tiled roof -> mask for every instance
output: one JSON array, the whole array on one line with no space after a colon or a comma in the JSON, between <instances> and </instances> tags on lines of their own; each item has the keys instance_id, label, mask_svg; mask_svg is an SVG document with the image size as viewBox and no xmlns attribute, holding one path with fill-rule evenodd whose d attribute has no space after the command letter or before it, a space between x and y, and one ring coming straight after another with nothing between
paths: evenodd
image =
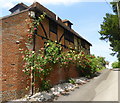
<instances>
[{"instance_id":1,"label":"tiled roof","mask_svg":"<svg viewBox=\"0 0 120 103\"><path fill-rule=\"evenodd\" d=\"M37 12L46 12L48 18L54 21L59 25L65 29L69 31L75 35L79 38L83 39L84 40L91 46L93 45L85 39L76 32L71 28L70 28L63 23L64 22L69 21L67 20L61 20L58 16L58 20L56 20L56 16L57 18L56 14L49 10L45 7L39 3L37 2L34 3L30 6L29 7L22 3L17 4L16 7L18 5L22 5L26 7L27 9L15 14L12 14L8 16L6 16L0 19L9 18L7 17L13 16L26 11L31 10L35 10L36 11L37 9Z\"/></svg>"},{"instance_id":2,"label":"tiled roof","mask_svg":"<svg viewBox=\"0 0 120 103\"><path fill-rule=\"evenodd\" d=\"M78 37L84 40L90 45L92 46L92 44L85 39L72 29L67 26L63 23L64 22L68 21L72 24L69 20L63 20L62 22L61 18L60 20L56 20L56 14L46 8L42 5L37 2L33 3L29 8L29 10L33 10L33 9L38 11L45 12L46 12L47 16L48 17L52 20L53 20L58 24L72 33Z\"/></svg>"}]
</instances>

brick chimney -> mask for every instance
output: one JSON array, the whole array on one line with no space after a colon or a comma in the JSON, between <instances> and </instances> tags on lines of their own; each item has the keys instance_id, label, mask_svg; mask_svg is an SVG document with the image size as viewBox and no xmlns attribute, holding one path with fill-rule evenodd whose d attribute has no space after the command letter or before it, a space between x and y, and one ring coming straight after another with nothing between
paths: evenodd
<instances>
[{"instance_id":1,"label":"brick chimney","mask_svg":"<svg viewBox=\"0 0 120 103\"><path fill-rule=\"evenodd\" d=\"M15 13L19 13L19 12L28 8L28 6L23 3L18 3L18 4L14 6L14 7L9 10L12 14Z\"/></svg>"},{"instance_id":2,"label":"brick chimney","mask_svg":"<svg viewBox=\"0 0 120 103\"><path fill-rule=\"evenodd\" d=\"M65 19L66 20L62 20L63 23L71 29L72 25L73 25L70 21Z\"/></svg>"}]
</instances>

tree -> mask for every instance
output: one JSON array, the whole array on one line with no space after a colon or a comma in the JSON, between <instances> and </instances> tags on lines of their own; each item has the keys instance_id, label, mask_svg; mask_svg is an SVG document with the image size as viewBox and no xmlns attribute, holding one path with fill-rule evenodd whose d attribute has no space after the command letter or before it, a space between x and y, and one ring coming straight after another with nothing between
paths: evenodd
<instances>
[{"instance_id":1,"label":"tree","mask_svg":"<svg viewBox=\"0 0 120 103\"><path fill-rule=\"evenodd\" d=\"M113 62L112 65L113 68L120 68L119 62Z\"/></svg>"},{"instance_id":2,"label":"tree","mask_svg":"<svg viewBox=\"0 0 120 103\"><path fill-rule=\"evenodd\" d=\"M114 15L112 14L106 13L106 17L104 17L104 20L102 24L101 25L101 30L98 32L101 34L101 38L99 39L103 40L111 42L110 43L110 45L112 48L113 53L110 54L114 55L117 54L118 59L120 62L120 36L119 21L118 23L119 19L118 21L118 15Z\"/></svg>"}]
</instances>

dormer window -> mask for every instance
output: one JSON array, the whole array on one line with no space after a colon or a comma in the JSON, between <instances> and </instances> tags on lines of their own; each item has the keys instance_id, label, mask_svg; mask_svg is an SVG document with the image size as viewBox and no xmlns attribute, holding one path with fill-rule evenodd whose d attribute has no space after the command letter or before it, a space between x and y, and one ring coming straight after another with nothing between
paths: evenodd
<instances>
[{"instance_id":1,"label":"dormer window","mask_svg":"<svg viewBox=\"0 0 120 103\"><path fill-rule=\"evenodd\" d=\"M14 7L9 10L12 14L15 13L19 13L19 12L28 8L28 6L22 3L20 3L14 6Z\"/></svg>"},{"instance_id":2,"label":"dormer window","mask_svg":"<svg viewBox=\"0 0 120 103\"><path fill-rule=\"evenodd\" d=\"M63 20L62 22L71 29L71 27L73 24L68 20Z\"/></svg>"}]
</instances>

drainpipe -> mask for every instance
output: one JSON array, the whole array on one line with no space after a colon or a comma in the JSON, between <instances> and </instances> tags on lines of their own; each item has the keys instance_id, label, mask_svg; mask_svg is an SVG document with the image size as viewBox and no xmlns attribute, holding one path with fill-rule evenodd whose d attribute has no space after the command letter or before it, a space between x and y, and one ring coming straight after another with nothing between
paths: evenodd
<instances>
[{"instance_id":1,"label":"drainpipe","mask_svg":"<svg viewBox=\"0 0 120 103\"><path fill-rule=\"evenodd\" d=\"M30 91L30 95L31 97L34 93L35 89L34 85L35 79L35 73L33 69L31 72L31 80ZM33 40L33 45L32 49L35 53L35 44L36 38L37 30L34 31ZM30 11L29 14L29 16L32 18L30 19L35 19L35 12L34 11ZM33 59L33 64L32 64L34 67L34 61ZM35 24L34 27L35 28L36 28Z\"/></svg>"},{"instance_id":2,"label":"drainpipe","mask_svg":"<svg viewBox=\"0 0 120 103\"><path fill-rule=\"evenodd\" d=\"M35 91L34 83L35 81L35 74L34 70L32 70L31 77L31 95L33 95ZM34 31L33 40L33 50L35 54L35 47L36 35L37 30ZM34 65L34 59L33 61L33 67Z\"/></svg>"}]
</instances>

